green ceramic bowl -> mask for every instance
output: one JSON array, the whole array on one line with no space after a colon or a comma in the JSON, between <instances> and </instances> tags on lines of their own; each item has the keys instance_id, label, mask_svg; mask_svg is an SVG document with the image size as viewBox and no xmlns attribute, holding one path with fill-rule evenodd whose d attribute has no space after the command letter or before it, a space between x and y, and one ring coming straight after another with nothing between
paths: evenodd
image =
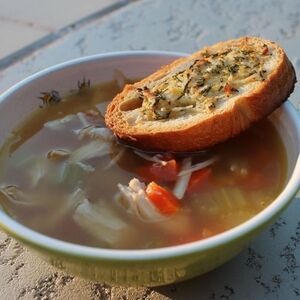
<instances>
[{"instance_id":1,"label":"green ceramic bowl","mask_svg":"<svg viewBox=\"0 0 300 300\"><path fill-rule=\"evenodd\" d=\"M207 272L223 264L238 253L257 235L280 215L294 197L300 184L300 162L299 158L300 136L300 122L298 114L290 103L286 102L270 116L271 121L275 124L284 142L288 156L288 176L285 188L270 206L246 222L230 230L207 239L178 246L145 250L112 250L88 247L69 243L48 237L32 230L22 225L0 210L0 225L8 233L41 255L51 264L72 274L76 274L90 279L119 285L144 286L153 286L162 285L184 280ZM75 60L52 67L31 76L17 84L1 95L0 100L0 144L4 141L9 132L36 107L36 98L41 90L51 90L54 85L61 94L67 93L71 89L79 77L85 76L93 82L110 81L113 77L114 69L122 70L126 76L133 78L142 78L165 64L184 54L161 52L124 52L92 56Z\"/></svg>"}]
</instances>

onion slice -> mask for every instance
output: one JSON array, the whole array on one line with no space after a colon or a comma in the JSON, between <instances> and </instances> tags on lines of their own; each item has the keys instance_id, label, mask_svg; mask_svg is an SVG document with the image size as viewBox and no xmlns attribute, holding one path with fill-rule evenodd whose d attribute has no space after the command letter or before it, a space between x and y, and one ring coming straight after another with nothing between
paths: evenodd
<instances>
[{"instance_id":1,"label":"onion slice","mask_svg":"<svg viewBox=\"0 0 300 300\"><path fill-rule=\"evenodd\" d=\"M85 117L85 114L81 112L78 112L77 115L80 121L84 127L86 127L90 125L90 124Z\"/></svg>"},{"instance_id":2,"label":"onion slice","mask_svg":"<svg viewBox=\"0 0 300 300\"><path fill-rule=\"evenodd\" d=\"M173 190L173 194L179 199L182 199L185 193L188 186L189 181L192 174L191 167L192 160L191 157L184 158L181 169L180 173L185 171L184 175L179 176L176 182L175 186Z\"/></svg>"},{"instance_id":3,"label":"onion slice","mask_svg":"<svg viewBox=\"0 0 300 300\"><path fill-rule=\"evenodd\" d=\"M145 153L140 152L136 150L134 150L134 153L144 159L148 161L150 161L164 165L168 164L167 163L166 161L159 159L157 155L151 156Z\"/></svg>"},{"instance_id":4,"label":"onion slice","mask_svg":"<svg viewBox=\"0 0 300 300\"><path fill-rule=\"evenodd\" d=\"M183 176L190 173L190 172L194 172L202 169L214 163L217 159L217 157L216 157L209 159L205 161L201 162L191 166L190 168L184 170L182 169L178 174L178 176Z\"/></svg>"},{"instance_id":5,"label":"onion slice","mask_svg":"<svg viewBox=\"0 0 300 300\"><path fill-rule=\"evenodd\" d=\"M31 195L29 195L20 190L17 186L13 185L8 185L8 186L0 188L0 206L2 201L8 201L16 205L31 206L40 205L40 202L35 201Z\"/></svg>"},{"instance_id":6,"label":"onion slice","mask_svg":"<svg viewBox=\"0 0 300 300\"><path fill-rule=\"evenodd\" d=\"M112 167L117 164L117 163L121 158L125 152L125 148L122 148L113 158L112 157L110 161L104 168L104 170L107 170L111 168Z\"/></svg>"},{"instance_id":7,"label":"onion slice","mask_svg":"<svg viewBox=\"0 0 300 300\"><path fill-rule=\"evenodd\" d=\"M106 155L110 153L110 148L108 144L101 142L97 140L95 140L91 142L90 143L83 146L74 151L70 156L69 161L75 163L80 162L96 157L101 157Z\"/></svg>"},{"instance_id":8,"label":"onion slice","mask_svg":"<svg viewBox=\"0 0 300 300\"><path fill-rule=\"evenodd\" d=\"M112 247L117 245L123 241L127 237L128 227L127 223L122 220L116 213L107 206L104 201L99 201L95 203L91 203L88 199L84 199L83 202L78 205L73 215L73 219L78 225L95 238L99 240Z\"/></svg>"},{"instance_id":9,"label":"onion slice","mask_svg":"<svg viewBox=\"0 0 300 300\"><path fill-rule=\"evenodd\" d=\"M91 165L80 162L77 162L76 165L77 165L83 170L88 173L94 172L95 170L96 169L92 166Z\"/></svg>"},{"instance_id":10,"label":"onion slice","mask_svg":"<svg viewBox=\"0 0 300 300\"><path fill-rule=\"evenodd\" d=\"M73 120L76 117L73 115L68 115L60 119L58 119L44 123L44 127L49 129L56 130L60 130L64 128L66 124Z\"/></svg>"}]
</instances>

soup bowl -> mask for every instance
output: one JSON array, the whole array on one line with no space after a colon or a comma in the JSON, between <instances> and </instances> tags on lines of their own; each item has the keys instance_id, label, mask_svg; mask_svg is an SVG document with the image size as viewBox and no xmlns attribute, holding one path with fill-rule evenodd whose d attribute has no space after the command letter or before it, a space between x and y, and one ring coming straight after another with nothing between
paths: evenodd
<instances>
[{"instance_id":1,"label":"soup bowl","mask_svg":"<svg viewBox=\"0 0 300 300\"><path fill-rule=\"evenodd\" d=\"M239 253L250 241L279 216L292 200L300 186L300 161L299 157L300 139L300 122L298 114L292 105L287 101L269 117L277 129L284 143L287 152L288 166L287 177L284 189L268 207L244 223L222 233L206 239L176 246L143 250L115 250L89 247L66 242L43 235L19 223L0 209L0 225L3 230L42 256L46 261L64 271L87 278L112 284L131 286L157 286L184 280L207 272L221 265ZM57 90L62 94L67 94L76 84L78 79L84 77L90 79L92 83L106 82L112 80L116 69L121 70L128 78L140 78L145 76L184 54L167 52L143 51L145 52L123 52L91 56L74 60L49 68L29 77L15 85L0 96L0 144L2 144L11 131L30 113L37 108L38 103L37 98L41 91Z\"/></svg>"}]
</instances>

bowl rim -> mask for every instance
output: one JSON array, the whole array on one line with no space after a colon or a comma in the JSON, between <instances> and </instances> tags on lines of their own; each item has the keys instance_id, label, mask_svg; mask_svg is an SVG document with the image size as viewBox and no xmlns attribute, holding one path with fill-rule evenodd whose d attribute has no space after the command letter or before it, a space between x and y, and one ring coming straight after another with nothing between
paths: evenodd
<instances>
[{"instance_id":1,"label":"bowl rim","mask_svg":"<svg viewBox=\"0 0 300 300\"><path fill-rule=\"evenodd\" d=\"M274 200L270 205L253 217L245 222L233 228L209 238L180 245L160 248L146 249L110 249L91 247L67 242L54 238L45 235L35 231L18 222L0 209L0 226L7 232L25 243L47 251L68 256L97 260L132 261L143 261L165 259L170 259L176 257L200 252L215 248L228 243L245 236L269 221L284 208L293 199L300 187L300 154L298 153L297 160L291 176L284 189ZM47 68L34 74L29 76L11 87L6 91L0 95L0 103L12 94L33 81L50 73L56 72L68 67L96 60L102 60L111 59L119 57L141 57L146 56L169 57L179 57L186 56L186 53L163 51L121 51L92 55L70 60ZM298 113L292 104L287 100L281 108L288 117L294 127L297 134L296 139L300 141L300 118Z\"/></svg>"}]
</instances>

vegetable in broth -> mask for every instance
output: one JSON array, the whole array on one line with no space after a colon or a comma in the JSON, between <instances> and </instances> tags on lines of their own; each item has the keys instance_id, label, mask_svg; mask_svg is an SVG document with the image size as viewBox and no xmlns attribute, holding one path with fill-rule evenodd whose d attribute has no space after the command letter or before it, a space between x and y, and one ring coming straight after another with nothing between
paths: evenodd
<instances>
[{"instance_id":1,"label":"vegetable in broth","mask_svg":"<svg viewBox=\"0 0 300 300\"><path fill-rule=\"evenodd\" d=\"M171 246L203 239L225 231L246 221L268 206L282 190L286 177L286 156L284 147L276 130L268 119L261 121L239 136L205 151L197 153L153 153L130 148L119 143L109 129L104 126L103 116L106 105L123 86L125 79L118 73L118 80L90 87L90 81L85 79L78 82L78 91L64 98L56 91L42 93L43 106L35 111L14 130L2 147L0 155L3 164L0 176L0 204L10 215L21 223L35 230L52 237L79 244L98 247L122 249L141 249Z\"/></svg>"}]
</instances>

